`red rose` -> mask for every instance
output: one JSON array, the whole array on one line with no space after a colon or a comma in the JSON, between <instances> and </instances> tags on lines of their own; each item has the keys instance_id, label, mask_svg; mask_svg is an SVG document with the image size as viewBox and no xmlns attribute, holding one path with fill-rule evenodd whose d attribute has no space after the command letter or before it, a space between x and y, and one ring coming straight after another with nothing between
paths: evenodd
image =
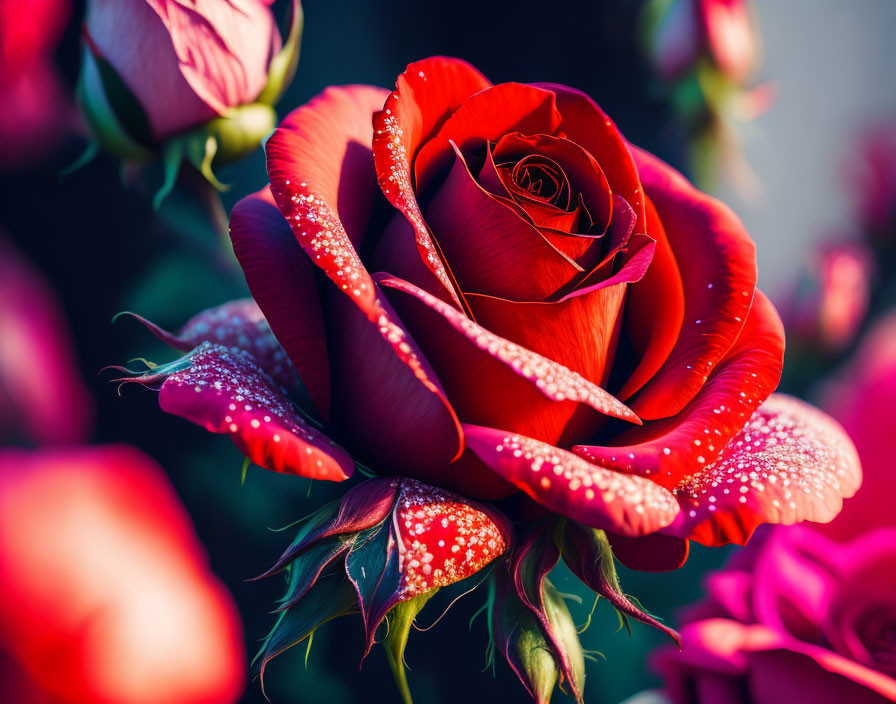
<instances>
[{"instance_id":1,"label":"red rose","mask_svg":"<svg viewBox=\"0 0 896 704\"><path fill-rule=\"evenodd\" d=\"M656 158L630 145L591 98L565 85L492 84L466 62L438 56L410 65L392 93L366 85L330 89L289 115L266 143L270 187L239 202L230 221L234 247L256 301L299 374L324 431L357 460L380 473L406 475L477 498L498 499L520 489L552 511L626 537L660 531L706 543L741 542L763 521L830 520L860 480L854 450L835 424L796 401L781 398L759 408L779 382L784 342L778 315L756 286L755 246L734 214ZM316 466L299 455L292 465L262 425L253 429L202 414L230 394L190 394L194 381L215 376L207 346L202 361L168 396L167 407L252 445L269 466L314 476ZM340 447L332 460L315 462L331 478L351 473ZM332 454L308 424L309 452Z\"/></svg>"}]
</instances>

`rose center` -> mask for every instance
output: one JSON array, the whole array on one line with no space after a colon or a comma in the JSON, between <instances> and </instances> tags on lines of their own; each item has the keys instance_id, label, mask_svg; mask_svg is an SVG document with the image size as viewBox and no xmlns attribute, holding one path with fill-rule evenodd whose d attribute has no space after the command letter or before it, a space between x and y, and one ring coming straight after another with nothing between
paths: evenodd
<instances>
[{"instance_id":1,"label":"rose center","mask_svg":"<svg viewBox=\"0 0 896 704\"><path fill-rule=\"evenodd\" d=\"M571 198L571 191L569 181L562 167L550 158L539 155L529 155L512 164L502 164L499 168L510 170L510 182L513 188L521 195L530 199L549 204L564 210L569 209Z\"/></svg>"}]
</instances>

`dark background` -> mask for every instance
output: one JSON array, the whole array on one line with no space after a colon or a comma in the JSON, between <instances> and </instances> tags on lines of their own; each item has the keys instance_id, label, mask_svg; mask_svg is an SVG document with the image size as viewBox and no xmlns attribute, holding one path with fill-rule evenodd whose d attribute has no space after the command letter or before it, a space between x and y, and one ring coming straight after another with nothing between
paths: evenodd
<instances>
[{"instance_id":1,"label":"dark background","mask_svg":"<svg viewBox=\"0 0 896 704\"><path fill-rule=\"evenodd\" d=\"M46 162L30 170L0 174L0 225L36 263L56 288L73 330L81 369L93 391L97 408L96 442L130 442L144 449L165 466L194 520L215 572L228 584L240 607L250 658L274 619L268 613L283 587L277 578L257 583L244 581L263 570L289 541L290 535L268 530L291 523L334 492L333 488L252 468L243 487L240 483L241 454L225 440L159 411L154 393L129 387L119 397L100 369L141 354L158 362L172 357L133 321L110 322L114 314L128 308L173 328L201 309L245 293L244 284L221 273L210 260L210 235L199 228L185 239L155 214L141 188L122 186L116 161L104 155L68 178L59 174L83 150L84 140L72 137ZM432 54L456 55L472 62L493 81L554 81L585 89L613 117L627 137L681 167L682 141L667 101L635 47L635 19L640 4L633 0L526 2L513 1L389 2L307 0L302 56L297 77L278 109L281 116L330 84L369 83L389 87L407 63ZM418 702L527 701L527 695L501 658L493 670L484 672L487 633L482 616L468 629L468 620L484 601L483 589L463 598L433 630L412 634L407 657L412 688ZM328 624L316 634L306 671L303 644L271 664L266 684L273 702L399 701L383 653L376 648L360 670L361 619L351 618ZM607 657L588 664L587 702L612 704L657 682L644 666L646 652L662 638L646 626L634 623L632 636L620 630L613 609L601 602L591 627L582 637L584 647ZM696 548L687 567L673 574L647 575L623 572L623 586L654 613L672 622L677 607L698 597L700 575L728 553ZM267 182L261 153L219 174L234 187L224 196L226 206ZM72 86L77 75L81 4L58 54L58 64ZM574 579L562 573L552 578L561 591L580 593L586 603L572 612L583 623L592 602ZM433 622L446 600L434 600L421 616L422 623ZM244 702L264 702L257 682L250 682Z\"/></svg>"}]
</instances>

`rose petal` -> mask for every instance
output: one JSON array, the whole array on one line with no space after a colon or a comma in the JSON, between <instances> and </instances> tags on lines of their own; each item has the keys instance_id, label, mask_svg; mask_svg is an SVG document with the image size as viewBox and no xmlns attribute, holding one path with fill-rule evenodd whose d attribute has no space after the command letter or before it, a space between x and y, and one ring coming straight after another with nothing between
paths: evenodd
<instances>
[{"instance_id":1,"label":"rose petal","mask_svg":"<svg viewBox=\"0 0 896 704\"><path fill-rule=\"evenodd\" d=\"M684 317L684 293L678 266L661 221L652 202L645 197L647 233L656 243L653 257L649 267L642 278L629 289L625 314L625 333L623 337L632 348L632 353L623 356L617 355L616 364L627 364L631 360L638 360L633 370L621 372L627 377L619 393L620 398L627 399L639 390L653 377L668 358L678 339Z\"/></svg>"},{"instance_id":2,"label":"rose petal","mask_svg":"<svg viewBox=\"0 0 896 704\"><path fill-rule=\"evenodd\" d=\"M494 295L517 300L544 300L582 273L582 269L555 248L528 222L513 209L487 192L475 181L459 149L454 147L454 163L442 186L426 208L426 219L464 294L471 292Z\"/></svg>"},{"instance_id":3,"label":"rose petal","mask_svg":"<svg viewBox=\"0 0 896 704\"><path fill-rule=\"evenodd\" d=\"M697 394L711 371L737 339L749 312L756 281L755 246L735 214L720 202L695 189L685 178L652 155L632 147L646 194L656 207L679 267L684 288L685 302L684 324L674 348L661 368L632 403L638 413L652 419L674 416Z\"/></svg>"},{"instance_id":4,"label":"rose petal","mask_svg":"<svg viewBox=\"0 0 896 704\"><path fill-rule=\"evenodd\" d=\"M420 302L432 313L426 320L434 322L440 318L453 330L459 338L470 343L467 349L484 350L486 358L495 360L535 386L545 396L553 401L582 403L603 414L637 423L638 419L622 404L601 388L560 364L502 338L476 324L451 306L405 281L386 275L379 275L377 279L381 286L398 291ZM428 329L426 325L415 326L422 333ZM480 359L475 364L482 364ZM462 370L467 365L460 365ZM470 372L476 371L467 367Z\"/></svg>"},{"instance_id":5,"label":"rose petal","mask_svg":"<svg viewBox=\"0 0 896 704\"><path fill-rule=\"evenodd\" d=\"M418 150L425 140L429 139L456 107L469 96L489 86L490 82L467 62L447 57L432 57L409 65L396 81L396 88L388 97L382 110L374 115L373 150L378 183L384 195L412 224L420 257L456 302L461 304L453 282L430 235L417 202L411 175L411 165Z\"/></svg>"},{"instance_id":6,"label":"rose petal","mask_svg":"<svg viewBox=\"0 0 896 704\"><path fill-rule=\"evenodd\" d=\"M300 244L313 263L317 264L337 287L353 300L390 343L398 357L410 368L421 383L450 407L437 383L427 377L424 364L415 355L403 330L378 302L375 287L355 248L361 243L376 190L370 147L372 137L371 116L386 93L381 89L365 86L329 88L306 105L290 113L265 144L272 193L281 212L290 224Z\"/></svg>"},{"instance_id":7,"label":"rose petal","mask_svg":"<svg viewBox=\"0 0 896 704\"><path fill-rule=\"evenodd\" d=\"M589 526L610 530L625 536L639 536L655 532L672 522L679 510L671 492L645 478L616 472L590 463L571 453L533 439L496 429L463 424L467 445L494 471L517 486L531 497L548 508Z\"/></svg>"},{"instance_id":8,"label":"rose petal","mask_svg":"<svg viewBox=\"0 0 896 704\"><path fill-rule=\"evenodd\" d=\"M269 186L240 200L233 209L230 220L230 234L234 250L242 268L251 293L293 364L313 403L324 419L329 419L330 395L330 369L320 299L312 265L297 244L288 224L275 205Z\"/></svg>"},{"instance_id":9,"label":"rose petal","mask_svg":"<svg viewBox=\"0 0 896 704\"><path fill-rule=\"evenodd\" d=\"M618 446L575 446L573 451L590 460L611 468L646 476L671 489L685 477L712 463L720 454L728 441L740 430L756 408L763 402L777 385L781 373L784 341L782 326L772 305L762 293L757 290L754 304L740 338L692 402L674 418L651 422L623 434L617 440Z\"/></svg>"},{"instance_id":10,"label":"rose petal","mask_svg":"<svg viewBox=\"0 0 896 704\"><path fill-rule=\"evenodd\" d=\"M608 532L608 538L613 550L613 556L621 563L630 569L648 572L659 572L676 570L683 566L687 560L689 552L689 541L673 536L658 533L632 538Z\"/></svg>"},{"instance_id":11,"label":"rose petal","mask_svg":"<svg viewBox=\"0 0 896 704\"><path fill-rule=\"evenodd\" d=\"M433 589L452 584L475 573L504 552L510 541L510 525L501 514L483 505L472 502L454 493L407 479L402 481L397 503L396 524L398 531L399 555L399 571L401 575L401 600L410 599Z\"/></svg>"},{"instance_id":12,"label":"rose petal","mask_svg":"<svg viewBox=\"0 0 896 704\"><path fill-rule=\"evenodd\" d=\"M558 129L572 141L578 144L593 156L603 169L613 193L622 197L634 211L637 217L636 231L643 232L645 223L644 201L638 172L627 144L614 123L592 99L581 91L560 84L541 83L535 84L554 93L558 110L562 116L562 121Z\"/></svg>"},{"instance_id":13,"label":"rose petal","mask_svg":"<svg viewBox=\"0 0 896 704\"><path fill-rule=\"evenodd\" d=\"M193 0L189 5L175 0L146 0L165 25L178 60L180 71L197 95L219 114L223 114L227 108L254 101L267 81L270 58L279 50L281 40L273 14L266 3L249 0L229 0L226 4L211 0Z\"/></svg>"},{"instance_id":14,"label":"rose petal","mask_svg":"<svg viewBox=\"0 0 896 704\"><path fill-rule=\"evenodd\" d=\"M419 360L426 377L439 386L439 395L433 394L420 383L414 372L393 353L390 343L350 300L331 288L324 300L332 379L332 416L340 438L361 462L392 474L408 475L431 481L436 480L463 451L463 438L458 419L452 407L441 400L445 395L438 378L414 340L401 329L409 353ZM380 304L391 319L398 320L387 299L380 294Z\"/></svg>"},{"instance_id":15,"label":"rose petal","mask_svg":"<svg viewBox=\"0 0 896 704\"><path fill-rule=\"evenodd\" d=\"M354 468L353 460L347 453L308 423L297 411L289 399L279 390L246 352L204 342L187 357L188 365L171 373L161 386L159 404L164 411L187 419L214 433L226 433L253 463L274 471L318 479L341 481L352 475Z\"/></svg>"},{"instance_id":16,"label":"rose petal","mask_svg":"<svg viewBox=\"0 0 896 704\"><path fill-rule=\"evenodd\" d=\"M297 388L299 379L283 348L274 336L261 310L253 299L238 299L200 312L192 318L174 335L141 316L130 313L157 337L170 346L185 353L205 342L210 342L227 347L244 350L252 356L261 369L280 385L289 390Z\"/></svg>"},{"instance_id":17,"label":"rose petal","mask_svg":"<svg viewBox=\"0 0 896 704\"><path fill-rule=\"evenodd\" d=\"M804 520L827 522L837 514L844 498L851 496L861 483L861 471L855 448L837 423L823 413L794 398L774 394L753 416L742 431L728 443L717 461L680 482L673 490L682 508L677 520L665 532L693 539L705 544L744 543L760 523L790 524Z\"/></svg>"},{"instance_id":18,"label":"rose petal","mask_svg":"<svg viewBox=\"0 0 896 704\"><path fill-rule=\"evenodd\" d=\"M41 444L65 445L84 442L89 436L93 419L93 409L89 393L82 380L74 356L72 343L65 319L58 302L44 280L0 233L0 358L0 444L21 435Z\"/></svg>"},{"instance_id":19,"label":"rose petal","mask_svg":"<svg viewBox=\"0 0 896 704\"><path fill-rule=\"evenodd\" d=\"M520 132L528 134L553 134L560 124L561 116L557 110L553 93L530 85L515 83L506 83L486 87L464 100L440 127L437 133L422 146L414 161L414 170L418 192L424 191L435 174L452 162L452 141L464 154L472 146L499 139L510 132Z\"/></svg>"}]
</instances>

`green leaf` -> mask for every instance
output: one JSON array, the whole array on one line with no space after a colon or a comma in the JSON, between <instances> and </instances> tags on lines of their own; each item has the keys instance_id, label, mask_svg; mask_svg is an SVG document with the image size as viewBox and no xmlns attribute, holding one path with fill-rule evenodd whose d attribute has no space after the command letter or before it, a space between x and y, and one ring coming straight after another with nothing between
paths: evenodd
<instances>
[{"instance_id":1,"label":"green leaf","mask_svg":"<svg viewBox=\"0 0 896 704\"><path fill-rule=\"evenodd\" d=\"M405 704L413 704L405 670L404 655L410 630L415 618L426 603L439 589L434 589L410 600L401 602L391 609L388 616L389 632L383 643L385 648L388 660L401 695Z\"/></svg>"}]
</instances>

